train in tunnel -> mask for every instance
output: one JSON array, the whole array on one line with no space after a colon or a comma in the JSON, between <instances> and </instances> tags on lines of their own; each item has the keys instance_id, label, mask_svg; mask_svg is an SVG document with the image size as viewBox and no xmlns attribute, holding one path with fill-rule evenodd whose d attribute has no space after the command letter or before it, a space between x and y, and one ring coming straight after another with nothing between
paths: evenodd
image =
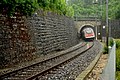
<instances>
[{"instance_id":1,"label":"train in tunnel","mask_svg":"<svg viewBox=\"0 0 120 80\"><path fill-rule=\"evenodd\" d=\"M94 40L95 38L95 32L93 28L89 26L86 26L82 28L80 32L80 37L84 40Z\"/></svg>"}]
</instances>

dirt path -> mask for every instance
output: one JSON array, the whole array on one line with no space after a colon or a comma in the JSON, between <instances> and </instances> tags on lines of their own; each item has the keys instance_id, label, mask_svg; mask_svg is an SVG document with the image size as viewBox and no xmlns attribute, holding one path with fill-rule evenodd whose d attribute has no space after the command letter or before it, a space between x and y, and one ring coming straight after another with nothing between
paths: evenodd
<instances>
[{"instance_id":1,"label":"dirt path","mask_svg":"<svg viewBox=\"0 0 120 80\"><path fill-rule=\"evenodd\" d=\"M87 80L99 80L99 77L103 70L107 62L108 54L102 54L96 65L86 79Z\"/></svg>"}]
</instances>

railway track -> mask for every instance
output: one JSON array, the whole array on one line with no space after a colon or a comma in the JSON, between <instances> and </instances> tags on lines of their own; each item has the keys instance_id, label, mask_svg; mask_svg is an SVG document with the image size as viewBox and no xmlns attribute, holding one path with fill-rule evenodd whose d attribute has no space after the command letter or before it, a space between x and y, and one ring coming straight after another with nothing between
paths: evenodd
<instances>
[{"instance_id":1,"label":"railway track","mask_svg":"<svg viewBox=\"0 0 120 80\"><path fill-rule=\"evenodd\" d=\"M56 56L49 58L43 60L39 62L29 66L21 68L21 69L16 70L0 75L0 80L26 80L39 79L41 80L39 76L43 75L45 74L46 76L48 72L52 72L57 71L57 69L59 70L58 66L59 67L63 65L68 63L73 60L77 57L82 54L88 50L93 47L94 43L92 42L87 43L89 42L83 42L83 43L76 47L70 50L66 51L64 51L60 54Z\"/></svg>"}]
</instances>

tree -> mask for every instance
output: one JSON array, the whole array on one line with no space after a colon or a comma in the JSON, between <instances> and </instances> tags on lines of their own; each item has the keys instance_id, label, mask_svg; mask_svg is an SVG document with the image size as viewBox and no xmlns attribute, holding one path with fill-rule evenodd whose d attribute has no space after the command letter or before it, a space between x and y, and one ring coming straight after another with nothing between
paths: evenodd
<instances>
[{"instance_id":1,"label":"tree","mask_svg":"<svg viewBox=\"0 0 120 80\"><path fill-rule=\"evenodd\" d=\"M108 7L108 17L111 19L120 19L120 1L118 0L109 0ZM105 4L103 4L103 19L107 18L106 17L105 11L106 9ZM104 3L105 3L105 2L104 1Z\"/></svg>"},{"instance_id":2,"label":"tree","mask_svg":"<svg viewBox=\"0 0 120 80\"><path fill-rule=\"evenodd\" d=\"M14 14L15 12L19 12L24 15L31 15L33 11L34 12L38 7L37 0L0 0L0 6L1 10L0 8L0 13L10 16Z\"/></svg>"},{"instance_id":3,"label":"tree","mask_svg":"<svg viewBox=\"0 0 120 80\"><path fill-rule=\"evenodd\" d=\"M92 16L96 16L94 15L100 16L100 14L99 14L101 10L99 9L101 9L99 5L101 4L99 2L101 1L98 1L98 4L94 5L93 2L93 0L69 0L68 3L69 5L73 6L75 14L74 12L74 16L80 17L84 17L87 16L85 17Z\"/></svg>"},{"instance_id":4,"label":"tree","mask_svg":"<svg viewBox=\"0 0 120 80\"><path fill-rule=\"evenodd\" d=\"M66 0L0 0L0 9L1 7L0 12L0 14L4 14L5 15L10 16L14 15L15 12L18 12L26 16L30 15L37 10L41 8L44 10L49 10L55 12L56 12L63 15L68 15L68 13L71 18L73 14L73 11L71 12L68 10L74 10L71 8L73 7L71 7L66 4Z\"/></svg>"}]
</instances>

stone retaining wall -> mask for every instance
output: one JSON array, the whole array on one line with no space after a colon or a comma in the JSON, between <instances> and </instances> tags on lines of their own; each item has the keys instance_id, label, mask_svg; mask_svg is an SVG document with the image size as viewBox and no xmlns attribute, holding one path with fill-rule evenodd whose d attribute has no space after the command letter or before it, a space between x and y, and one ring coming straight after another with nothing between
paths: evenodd
<instances>
[{"instance_id":1,"label":"stone retaining wall","mask_svg":"<svg viewBox=\"0 0 120 80\"><path fill-rule=\"evenodd\" d=\"M120 37L119 32L120 34L120 20L109 20L109 36L115 38L115 39L119 39ZM104 36L105 38L106 34L106 26L105 29L103 29L103 25L104 27L106 22L104 20L102 23L102 36Z\"/></svg>"},{"instance_id":2,"label":"stone retaining wall","mask_svg":"<svg viewBox=\"0 0 120 80\"><path fill-rule=\"evenodd\" d=\"M61 50L66 49L78 43L77 33L77 29L75 29L74 25L74 21L70 18L63 16L58 15L50 12L48 13L46 13L42 11L38 11L37 14L33 14L32 16L27 18L18 13L15 13L14 17L11 17L9 18L4 15L0 15L0 62L1 68L11 65L13 65L17 63L21 63L26 61L33 60L37 55L44 54L48 54L48 53Z\"/></svg>"},{"instance_id":3,"label":"stone retaining wall","mask_svg":"<svg viewBox=\"0 0 120 80\"><path fill-rule=\"evenodd\" d=\"M110 32L110 36L116 39L120 39L120 34L119 36L120 30L120 20L109 20L109 24Z\"/></svg>"}]
</instances>

